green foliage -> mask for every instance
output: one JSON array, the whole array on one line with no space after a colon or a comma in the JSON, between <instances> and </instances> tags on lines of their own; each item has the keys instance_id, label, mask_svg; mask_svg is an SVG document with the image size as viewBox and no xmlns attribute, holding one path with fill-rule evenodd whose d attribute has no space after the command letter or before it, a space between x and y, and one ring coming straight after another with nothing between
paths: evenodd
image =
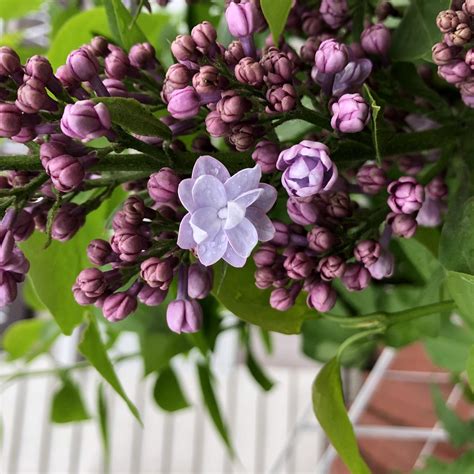
<instances>
[{"instance_id":1,"label":"green foliage","mask_svg":"<svg viewBox=\"0 0 474 474\"><path fill-rule=\"evenodd\" d=\"M380 117L378 116L381 111L381 107L377 103L370 89L367 85L364 85L364 93L369 104L371 111L371 118L370 118L372 138L375 153L376 161L380 166L382 162L381 150L380 152L378 130Z\"/></svg>"},{"instance_id":2,"label":"green foliage","mask_svg":"<svg viewBox=\"0 0 474 474\"><path fill-rule=\"evenodd\" d=\"M106 467L108 467L110 462L110 439L108 425L108 413L107 402L103 383L99 383L97 390L97 412L99 427L103 449ZM108 469L104 469L105 472L108 472Z\"/></svg>"},{"instance_id":3,"label":"green foliage","mask_svg":"<svg viewBox=\"0 0 474 474\"><path fill-rule=\"evenodd\" d=\"M441 11L449 8L450 0L412 0L399 26L393 35L392 47L390 53L392 60L399 61L415 61L421 59L431 61L431 49L433 45L441 40L441 34L436 25L436 16Z\"/></svg>"},{"instance_id":4,"label":"green foliage","mask_svg":"<svg viewBox=\"0 0 474 474\"><path fill-rule=\"evenodd\" d=\"M255 358L249 346L247 350L246 364L248 369L250 373L254 379L260 386L264 391L270 391L275 383L264 373L263 369Z\"/></svg>"},{"instance_id":5,"label":"green foliage","mask_svg":"<svg viewBox=\"0 0 474 474\"><path fill-rule=\"evenodd\" d=\"M421 474L466 474L474 471L474 451L469 451L454 461L450 463L443 462L434 458L429 458L427 461L427 465L422 469L415 472Z\"/></svg>"},{"instance_id":6,"label":"green foliage","mask_svg":"<svg viewBox=\"0 0 474 474\"><path fill-rule=\"evenodd\" d=\"M187 408L190 406L183 391L176 375L172 368L169 366L159 372L154 388L153 393L154 399L159 407L169 412L173 412Z\"/></svg>"},{"instance_id":7,"label":"green foliage","mask_svg":"<svg viewBox=\"0 0 474 474\"><path fill-rule=\"evenodd\" d=\"M284 30L289 13L291 8L292 2L291 0L279 0L277 3L273 0L261 0L260 3L264 16L267 21L273 37L274 44L279 44L279 39Z\"/></svg>"},{"instance_id":8,"label":"green foliage","mask_svg":"<svg viewBox=\"0 0 474 474\"><path fill-rule=\"evenodd\" d=\"M353 41L357 42L360 40L360 36L363 30L364 26L364 21L366 13L367 7L367 0L348 0L348 4L350 12L352 19L352 37Z\"/></svg>"},{"instance_id":9,"label":"green foliage","mask_svg":"<svg viewBox=\"0 0 474 474\"><path fill-rule=\"evenodd\" d=\"M474 391L474 343L469 350L466 367L468 383L473 393Z\"/></svg>"},{"instance_id":10,"label":"green foliage","mask_svg":"<svg viewBox=\"0 0 474 474\"><path fill-rule=\"evenodd\" d=\"M92 315L87 314L87 325L82 335L81 341L78 346L80 352L102 376L111 386L124 401L135 418L141 423L139 412L135 406L126 394L117 376L100 335L97 323Z\"/></svg>"},{"instance_id":11,"label":"green foliage","mask_svg":"<svg viewBox=\"0 0 474 474\"><path fill-rule=\"evenodd\" d=\"M242 320L255 324L267 330L290 334L299 333L303 322L309 311L302 297L298 299L294 307L284 313L272 309L269 304L270 290L261 291L256 288L254 277L255 267L250 258L245 267L241 269L231 267L224 264L216 265L215 274L214 294L220 303Z\"/></svg>"},{"instance_id":12,"label":"green foliage","mask_svg":"<svg viewBox=\"0 0 474 474\"><path fill-rule=\"evenodd\" d=\"M65 376L62 381L62 387L53 394L51 410L51 421L58 423L64 423L84 421L90 418L87 410L84 404L78 385L72 381L70 377Z\"/></svg>"},{"instance_id":13,"label":"green foliage","mask_svg":"<svg viewBox=\"0 0 474 474\"><path fill-rule=\"evenodd\" d=\"M472 328L474 328L474 276L462 273L448 271L446 280L449 292L451 296L454 300L465 322Z\"/></svg>"},{"instance_id":14,"label":"green foliage","mask_svg":"<svg viewBox=\"0 0 474 474\"><path fill-rule=\"evenodd\" d=\"M0 19L7 20L18 18L22 17L28 14L37 11L41 6L44 0L0 0Z\"/></svg>"}]
</instances>

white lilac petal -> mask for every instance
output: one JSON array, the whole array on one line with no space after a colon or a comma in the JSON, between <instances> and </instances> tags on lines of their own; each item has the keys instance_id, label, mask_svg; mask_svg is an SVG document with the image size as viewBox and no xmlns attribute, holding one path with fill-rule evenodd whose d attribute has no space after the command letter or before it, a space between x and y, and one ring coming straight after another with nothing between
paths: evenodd
<instances>
[{"instance_id":1,"label":"white lilac petal","mask_svg":"<svg viewBox=\"0 0 474 474\"><path fill-rule=\"evenodd\" d=\"M179 199L182 204L188 211L192 212L195 207L194 200L192 196L192 191L195 181L194 179L184 179L179 183L178 188L178 195Z\"/></svg>"},{"instance_id":2,"label":"white lilac petal","mask_svg":"<svg viewBox=\"0 0 474 474\"><path fill-rule=\"evenodd\" d=\"M252 206L261 209L265 213L271 210L275 203L277 198L277 193L276 189L272 186L265 183L260 183L259 188L263 191L259 197Z\"/></svg>"},{"instance_id":3,"label":"white lilac petal","mask_svg":"<svg viewBox=\"0 0 474 474\"><path fill-rule=\"evenodd\" d=\"M309 186L313 186L319 188L321 188L323 185L325 175L325 171L326 171L322 163L318 162L314 168L313 168L309 174L308 178Z\"/></svg>"},{"instance_id":4,"label":"white lilac petal","mask_svg":"<svg viewBox=\"0 0 474 474\"><path fill-rule=\"evenodd\" d=\"M258 240L264 242L271 240L275 234L275 228L272 222L261 209L252 206L247 209L246 218L253 224L257 232Z\"/></svg>"},{"instance_id":5,"label":"white lilac petal","mask_svg":"<svg viewBox=\"0 0 474 474\"><path fill-rule=\"evenodd\" d=\"M233 228L240 224L243 219L244 219L246 211L246 207L241 206L240 204L234 201L229 201L226 210L227 214L226 219L224 226L224 230L228 230Z\"/></svg>"},{"instance_id":6,"label":"white lilac petal","mask_svg":"<svg viewBox=\"0 0 474 474\"><path fill-rule=\"evenodd\" d=\"M177 242L178 246L183 249L190 249L195 247L196 243L193 236L193 230L190 224L191 214L187 213L183 218L180 224Z\"/></svg>"},{"instance_id":7,"label":"white lilac petal","mask_svg":"<svg viewBox=\"0 0 474 474\"><path fill-rule=\"evenodd\" d=\"M239 225L232 229L225 231L229 242L235 252L240 256L244 258L249 257L253 249L256 245L258 241L258 236L254 225L245 217Z\"/></svg>"},{"instance_id":8,"label":"white lilac petal","mask_svg":"<svg viewBox=\"0 0 474 474\"><path fill-rule=\"evenodd\" d=\"M259 188L248 191L235 198L234 201L228 201L230 202L234 202L245 209L254 203L259 199L263 192L263 189Z\"/></svg>"},{"instance_id":9,"label":"white lilac petal","mask_svg":"<svg viewBox=\"0 0 474 474\"><path fill-rule=\"evenodd\" d=\"M204 175L196 179L193 187L192 194L196 210L197 209L203 207L213 207L218 210L226 206L227 202L226 191L224 186L220 180L214 176L210 175Z\"/></svg>"},{"instance_id":10,"label":"white lilac petal","mask_svg":"<svg viewBox=\"0 0 474 474\"><path fill-rule=\"evenodd\" d=\"M291 178L296 179L302 179L308 177L311 171L305 158L301 157L299 157L293 164L290 169L290 172Z\"/></svg>"},{"instance_id":11,"label":"white lilac petal","mask_svg":"<svg viewBox=\"0 0 474 474\"><path fill-rule=\"evenodd\" d=\"M213 239L209 239L202 243L197 246L197 254L199 259L202 264L206 266L210 266L214 264L222 258L225 253L227 248L229 244L227 236L222 229L221 231L216 234Z\"/></svg>"},{"instance_id":12,"label":"white lilac petal","mask_svg":"<svg viewBox=\"0 0 474 474\"><path fill-rule=\"evenodd\" d=\"M230 174L225 166L220 162L216 159L207 155L205 155L198 158L194 165L192 173L192 178L196 179L201 176L206 175L211 175L215 177L223 183L230 178Z\"/></svg>"},{"instance_id":13,"label":"white lilac petal","mask_svg":"<svg viewBox=\"0 0 474 474\"><path fill-rule=\"evenodd\" d=\"M200 244L207 239L213 239L217 233L221 230L222 222L219 218L216 209L212 207L204 207L196 210L191 217L190 222L193 232L193 237L197 244Z\"/></svg>"},{"instance_id":14,"label":"white lilac petal","mask_svg":"<svg viewBox=\"0 0 474 474\"><path fill-rule=\"evenodd\" d=\"M261 178L261 167L257 165L252 168L243 169L228 179L225 183L225 188L227 195L228 200L234 200L239 196L247 192L258 188L259 183Z\"/></svg>"},{"instance_id":15,"label":"white lilac petal","mask_svg":"<svg viewBox=\"0 0 474 474\"><path fill-rule=\"evenodd\" d=\"M229 244L226 251L224 254L223 259L230 265L237 268L242 268L245 264L247 259L240 256L236 253L230 245Z\"/></svg>"}]
</instances>

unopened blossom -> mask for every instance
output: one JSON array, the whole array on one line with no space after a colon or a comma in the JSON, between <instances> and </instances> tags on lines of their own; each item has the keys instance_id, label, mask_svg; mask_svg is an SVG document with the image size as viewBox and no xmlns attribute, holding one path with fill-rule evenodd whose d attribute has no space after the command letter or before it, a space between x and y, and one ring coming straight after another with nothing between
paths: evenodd
<instances>
[{"instance_id":1,"label":"unopened blossom","mask_svg":"<svg viewBox=\"0 0 474 474\"><path fill-rule=\"evenodd\" d=\"M330 284L326 282L318 282L312 285L308 293L307 301L307 305L311 308L313 308L320 312L327 312L331 310L334 306L336 302L337 296L336 291L332 288Z\"/></svg>"},{"instance_id":2,"label":"unopened blossom","mask_svg":"<svg viewBox=\"0 0 474 474\"><path fill-rule=\"evenodd\" d=\"M379 280L393 276L394 268L394 258L393 254L386 249L382 248L380 255L375 261L366 267L370 274L373 279Z\"/></svg>"},{"instance_id":3,"label":"unopened blossom","mask_svg":"<svg viewBox=\"0 0 474 474\"><path fill-rule=\"evenodd\" d=\"M333 39L328 39L321 43L315 55L315 65L319 72L327 74L334 74L343 70L346 66L349 60L349 51L346 45Z\"/></svg>"},{"instance_id":4,"label":"unopened blossom","mask_svg":"<svg viewBox=\"0 0 474 474\"><path fill-rule=\"evenodd\" d=\"M236 267L242 267L258 241L267 241L273 238L275 231L274 226L266 214L274 205L276 198L276 190L268 184L260 184L261 171L259 166L249 169L244 169L231 177L224 165L210 156L202 156L195 163L191 178L181 181L178 188L179 199L188 212L181 221L178 239L178 246L185 249L195 249L200 262L208 267L221 259Z\"/></svg>"},{"instance_id":5,"label":"unopened blossom","mask_svg":"<svg viewBox=\"0 0 474 474\"><path fill-rule=\"evenodd\" d=\"M357 173L356 178L358 185L362 188L363 192L369 194L374 195L376 194L386 187L387 182L387 178L383 169L375 164L368 163L362 166Z\"/></svg>"},{"instance_id":6,"label":"unopened blossom","mask_svg":"<svg viewBox=\"0 0 474 474\"><path fill-rule=\"evenodd\" d=\"M377 55L383 57L387 55L391 45L391 36L390 31L382 22L368 27L361 33L361 45L363 49L367 54Z\"/></svg>"},{"instance_id":7,"label":"unopened blossom","mask_svg":"<svg viewBox=\"0 0 474 474\"><path fill-rule=\"evenodd\" d=\"M321 15L324 20L331 28L336 29L342 26L348 18L349 10L347 0L322 0L319 11Z\"/></svg>"},{"instance_id":8,"label":"unopened blossom","mask_svg":"<svg viewBox=\"0 0 474 474\"><path fill-rule=\"evenodd\" d=\"M368 104L360 94L343 94L332 106L332 112L331 125L333 129L345 133L356 133L362 131L370 119L370 112Z\"/></svg>"},{"instance_id":9,"label":"unopened blossom","mask_svg":"<svg viewBox=\"0 0 474 474\"><path fill-rule=\"evenodd\" d=\"M20 132L22 124L22 113L16 105L7 103L0 103L0 137L5 137L10 138L14 136Z\"/></svg>"},{"instance_id":10,"label":"unopened blossom","mask_svg":"<svg viewBox=\"0 0 474 474\"><path fill-rule=\"evenodd\" d=\"M271 173L276 171L276 164L280 151L279 147L277 144L267 140L264 140L257 143L254 151L252 154L252 158L261 168L263 173Z\"/></svg>"},{"instance_id":11,"label":"unopened blossom","mask_svg":"<svg viewBox=\"0 0 474 474\"><path fill-rule=\"evenodd\" d=\"M399 214L411 214L417 211L421 208L424 198L424 189L422 185L417 182L415 178L404 176L393 182L388 187L389 197L387 202L392 211Z\"/></svg>"}]
</instances>

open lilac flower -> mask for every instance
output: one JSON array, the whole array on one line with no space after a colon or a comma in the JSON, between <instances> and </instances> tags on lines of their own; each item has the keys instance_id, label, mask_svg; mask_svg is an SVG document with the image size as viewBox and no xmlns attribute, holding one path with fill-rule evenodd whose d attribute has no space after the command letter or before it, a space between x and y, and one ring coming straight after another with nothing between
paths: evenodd
<instances>
[{"instance_id":1,"label":"open lilac flower","mask_svg":"<svg viewBox=\"0 0 474 474\"><path fill-rule=\"evenodd\" d=\"M274 226L266 214L274 205L277 195L275 188L271 185L260 183L261 169L258 165L253 168L243 169L231 177L225 166L211 156L201 156L195 163L191 178L181 181L178 188L179 199L188 212L181 221L178 239L178 246L184 249L194 248L201 263L208 267L222 258L234 267L242 267L259 240L268 241L273 238L275 231Z\"/></svg>"}]
</instances>

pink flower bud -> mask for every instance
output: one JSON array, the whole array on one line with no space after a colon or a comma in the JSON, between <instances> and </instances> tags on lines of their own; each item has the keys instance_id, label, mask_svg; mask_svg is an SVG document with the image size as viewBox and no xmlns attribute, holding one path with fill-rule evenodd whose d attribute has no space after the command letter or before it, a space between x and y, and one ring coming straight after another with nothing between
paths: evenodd
<instances>
[{"instance_id":1,"label":"pink flower bud","mask_svg":"<svg viewBox=\"0 0 474 474\"><path fill-rule=\"evenodd\" d=\"M193 299L202 299L207 297L212 290L213 280L213 274L212 267L206 267L199 262L193 264L189 266L188 273L188 296Z\"/></svg>"},{"instance_id":2,"label":"pink flower bud","mask_svg":"<svg viewBox=\"0 0 474 474\"><path fill-rule=\"evenodd\" d=\"M349 51L346 45L333 39L328 39L321 43L315 55L315 65L319 72L327 74L334 74L343 70L346 66L349 60Z\"/></svg>"},{"instance_id":3,"label":"pink flower bud","mask_svg":"<svg viewBox=\"0 0 474 474\"><path fill-rule=\"evenodd\" d=\"M354 263L347 265L344 273L341 278L342 282L346 288L350 291L360 291L364 289L370 284L371 276L369 272L365 267L358 263Z\"/></svg>"},{"instance_id":4,"label":"pink flower bud","mask_svg":"<svg viewBox=\"0 0 474 474\"><path fill-rule=\"evenodd\" d=\"M331 286L331 285L325 282L317 282L311 286L309 293L308 291L307 303L308 307L313 308L322 313L330 311L334 306L336 302L337 296L336 292Z\"/></svg>"},{"instance_id":5,"label":"pink flower bud","mask_svg":"<svg viewBox=\"0 0 474 474\"><path fill-rule=\"evenodd\" d=\"M85 172L84 167L78 159L69 155L62 155L48 160L46 170L52 181L55 188L61 192L69 192L77 188L82 182L85 176Z\"/></svg>"},{"instance_id":6,"label":"pink flower bud","mask_svg":"<svg viewBox=\"0 0 474 474\"><path fill-rule=\"evenodd\" d=\"M188 300L181 299L170 302L168 306L166 315L169 328L174 332L179 334L184 333L193 333L199 331L202 325L203 315L201 305L195 300Z\"/></svg>"},{"instance_id":7,"label":"pink flower bud","mask_svg":"<svg viewBox=\"0 0 474 474\"><path fill-rule=\"evenodd\" d=\"M312 202L311 198L306 199L294 197L289 197L287 201L287 209L288 215L292 221L303 226L313 224L317 222L320 213L316 205Z\"/></svg>"},{"instance_id":8,"label":"pink flower bud","mask_svg":"<svg viewBox=\"0 0 474 474\"><path fill-rule=\"evenodd\" d=\"M69 54L67 61L67 65L77 80L82 81L90 81L98 75L99 69L99 64L95 56L86 47L82 47Z\"/></svg>"},{"instance_id":9,"label":"pink flower bud","mask_svg":"<svg viewBox=\"0 0 474 474\"><path fill-rule=\"evenodd\" d=\"M387 179L385 173L383 169L374 164L364 164L359 170L356 176L357 182L362 189L363 192L369 194L374 195L384 189L387 183Z\"/></svg>"},{"instance_id":10,"label":"pink flower bud","mask_svg":"<svg viewBox=\"0 0 474 474\"><path fill-rule=\"evenodd\" d=\"M87 253L88 257L92 264L100 266L107 264L114 260L113 251L110 245L107 241L101 239L97 239L91 241L87 248Z\"/></svg>"},{"instance_id":11,"label":"pink flower bud","mask_svg":"<svg viewBox=\"0 0 474 474\"><path fill-rule=\"evenodd\" d=\"M212 52L215 48L216 45L217 33L213 25L209 21L204 21L193 28L191 32L191 36L195 43L198 48L204 53Z\"/></svg>"},{"instance_id":12,"label":"pink flower bud","mask_svg":"<svg viewBox=\"0 0 474 474\"><path fill-rule=\"evenodd\" d=\"M142 288L138 294L138 300L143 304L150 306L157 306L161 304L165 299L168 293L168 290L162 290L158 288L153 288L144 283Z\"/></svg>"},{"instance_id":13,"label":"pink flower bud","mask_svg":"<svg viewBox=\"0 0 474 474\"><path fill-rule=\"evenodd\" d=\"M151 288L159 288L166 291L169 287L174 277L174 273L177 261L174 257L163 259L152 257L142 262L140 269L140 276Z\"/></svg>"},{"instance_id":14,"label":"pink flower bud","mask_svg":"<svg viewBox=\"0 0 474 474\"><path fill-rule=\"evenodd\" d=\"M438 74L444 79L448 82L452 84L458 84L462 82L466 79L471 75L471 69L463 60L459 59L451 62L447 64L443 65L438 68Z\"/></svg>"},{"instance_id":15,"label":"pink flower bud","mask_svg":"<svg viewBox=\"0 0 474 474\"><path fill-rule=\"evenodd\" d=\"M235 76L238 81L242 83L247 84L253 87L260 87L263 85L264 75L264 70L260 63L254 59L250 57L245 57L240 60L236 66L234 72Z\"/></svg>"},{"instance_id":16,"label":"pink flower bud","mask_svg":"<svg viewBox=\"0 0 474 474\"><path fill-rule=\"evenodd\" d=\"M356 133L362 131L370 119L370 112L368 104L360 94L343 94L332 106L332 112L331 125L334 130L344 133Z\"/></svg>"},{"instance_id":17,"label":"pink flower bud","mask_svg":"<svg viewBox=\"0 0 474 474\"><path fill-rule=\"evenodd\" d=\"M276 171L276 164L280 150L277 144L266 140L257 143L255 150L252 154L252 158L260 167L263 173L272 173Z\"/></svg>"},{"instance_id":18,"label":"pink flower bud","mask_svg":"<svg viewBox=\"0 0 474 474\"><path fill-rule=\"evenodd\" d=\"M402 214L390 213L387 218L387 224L391 225L392 231L396 236L407 238L411 238L415 235L417 228L417 223L416 218L412 215L406 214Z\"/></svg>"},{"instance_id":19,"label":"pink flower bud","mask_svg":"<svg viewBox=\"0 0 474 474\"><path fill-rule=\"evenodd\" d=\"M154 69L157 65L156 53L154 47L149 43L146 42L133 45L130 50L128 57L131 65L137 69L150 70Z\"/></svg>"},{"instance_id":20,"label":"pink flower bud","mask_svg":"<svg viewBox=\"0 0 474 474\"><path fill-rule=\"evenodd\" d=\"M25 71L28 76L32 77L46 85L50 80L53 76L53 72L51 64L48 59L39 55L35 55L29 58L25 66Z\"/></svg>"},{"instance_id":21,"label":"pink flower bud","mask_svg":"<svg viewBox=\"0 0 474 474\"><path fill-rule=\"evenodd\" d=\"M267 113L284 113L293 110L296 106L298 100L296 91L294 87L290 84L284 84L281 86L273 86L267 91L266 98L269 104L265 109Z\"/></svg>"},{"instance_id":22,"label":"pink flower bud","mask_svg":"<svg viewBox=\"0 0 474 474\"><path fill-rule=\"evenodd\" d=\"M236 91L232 90L223 92L221 100L217 104L216 109L220 114L222 120L227 123L234 123L240 121L243 117L251 108L251 102Z\"/></svg>"},{"instance_id":23,"label":"pink flower bud","mask_svg":"<svg viewBox=\"0 0 474 474\"><path fill-rule=\"evenodd\" d=\"M367 54L377 55L383 57L387 55L391 45L391 37L389 29L381 23L380 23L367 27L361 34L361 46Z\"/></svg>"},{"instance_id":24,"label":"pink flower bud","mask_svg":"<svg viewBox=\"0 0 474 474\"><path fill-rule=\"evenodd\" d=\"M151 198L158 203L166 203L171 201L175 202L177 199L177 194L179 182L180 181L174 170L165 167L150 176L147 186L148 192Z\"/></svg>"},{"instance_id":25,"label":"pink flower bud","mask_svg":"<svg viewBox=\"0 0 474 474\"><path fill-rule=\"evenodd\" d=\"M253 259L257 267L269 267L273 265L276 261L278 254L275 246L267 243L260 246L253 256Z\"/></svg>"},{"instance_id":26,"label":"pink flower bud","mask_svg":"<svg viewBox=\"0 0 474 474\"><path fill-rule=\"evenodd\" d=\"M109 49L110 53L106 56L105 61L105 70L108 77L115 79L121 80L125 78L128 73L130 69L130 62L128 56L123 49L114 45L110 44Z\"/></svg>"},{"instance_id":27,"label":"pink flower bud","mask_svg":"<svg viewBox=\"0 0 474 474\"><path fill-rule=\"evenodd\" d=\"M381 254L382 249L379 243L373 240L364 240L359 242L358 242L354 249L354 255L357 261L361 262L367 268L375 263L379 258Z\"/></svg>"},{"instance_id":28,"label":"pink flower bud","mask_svg":"<svg viewBox=\"0 0 474 474\"><path fill-rule=\"evenodd\" d=\"M262 22L261 14L254 2L238 3L231 2L228 6L225 12L225 16L228 28L231 35L238 38L242 38L250 36L258 30Z\"/></svg>"},{"instance_id":29,"label":"pink flower bud","mask_svg":"<svg viewBox=\"0 0 474 474\"><path fill-rule=\"evenodd\" d=\"M124 319L136 310L137 306L137 300L136 296L131 295L126 292L120 292L113 294L106 297L103 303L102 310L105 317L107 319L111 322L117 322Z\"/></svg>"},{"instance_id":30,"label":"pink flower bud","mask_svg":"<svg viewBox=\"0 0 474 474\"><path fill-rule=\"evenodd\" d=\"M16 135L20 132L22 124L22 116L21 112L17 106L13 104L4 103L0 103L0 137L5 137L10 138Z\"/></svg>"},{"instance_id":31,"label":"pink flower bud","mask_svg":"<svg viewBox=\"0 0 474 474\"><path fill-rule=\"evenodd\" d=\"M315 226L308 232L307 239L309 248L313 250L318 253L324 253L328 251L333 248L337 241L336 236L328 229L323 227Z\"/></svg>"},{"instance_id":32,"label":"pink flower bud","mask_svg":"<svg viewBox=\"0 0 474 474\"><path fill-rule=\"evenodd\" d=\"M21 71L21 64L20 59L18 55L12 48L5 46L0 46L0 76L11 76L20 71Z\"/></svg>"},{"instance_id":33,"label":"pink flower bud","mask_svg":"<svg viewBox=\"0 0 474 474\"><path fill-rule=\"evenodd\" d=\"M414 177L400 177L397 181L392 182L388 187L388 191L390 195L387 202L392 211L399 214L411 214L416 212L420 209L424 199L424 190L422 185L418 184Z\"/></svg>"},{"instance_id":34,"label":"pink flower bud","mask_svg":"<svg viewBox=\"0 0 474 474\"><path fill-rule=\"evenodd\" d=\"M344 259L337 255L332 255L322 258L319 262L317 268L318 272L321 274L321 278L326 281L330 281L336 278L340 278L344 273L346 269L346 265Z\"/></svg>"},{"instance_id":35,"label":"pink flower bud","mask_svg":"<svg viewBox=\"0 0 474 474\"><path fill-rule=\"evenodd\" d=\"M51 234L53 239L60 241L66 241L71 239L84 224L85 220L85 212L81 207L73 203L65 203L60 208L53 221Z\"/></svg>"},{"instance_id":36,"label":"pink flower bud","mask_svg":"<svg viewBox=\"0 0 474 474\"><path fill-rule=\"evenodd\" d=\"M200 105L201 105L199 96L193 87L187 85L187 87L173 91L171 94L168 105L168 111L175 119L185 119L194 117L199 113Z\"/></svg>"},{"instance_id":37,"label":"pink flower bud","mask_svg":"<svg viewBox=\"0 0 474 474\"><path fill-rule=\"evenodd\" d=\"M224 58L227 65L232 66L237 64L241 60L245 57L245 53L241 42L237 40L230 43L227 49L224 54Z\"/></svg>"},{"instance_id":38,"label":"pink flower bud","mask_svg":"<svg viewBox=\"0 0 474 474\"><path fill-rule=\"evenodd\" d=\"M307 278L310 274L314 268L314 262L312 258L308 256L305 252L296 252L293 254L288 256L284 262L284 267L287 272L289 277L296 280Z\"/></svg>"},{"instance_id":39,"label":"pink flower bud","mask_svg":"<svg viewBox=\"0 0 474 474\"><path fill-rule=\"evenodd\" d=\"M211 112L206 116L205 123L207 131L211 136L216 138L226 136L230 133L230 125L222 120L220 113L216 110Z\"/></svg>"}]
</instances>

